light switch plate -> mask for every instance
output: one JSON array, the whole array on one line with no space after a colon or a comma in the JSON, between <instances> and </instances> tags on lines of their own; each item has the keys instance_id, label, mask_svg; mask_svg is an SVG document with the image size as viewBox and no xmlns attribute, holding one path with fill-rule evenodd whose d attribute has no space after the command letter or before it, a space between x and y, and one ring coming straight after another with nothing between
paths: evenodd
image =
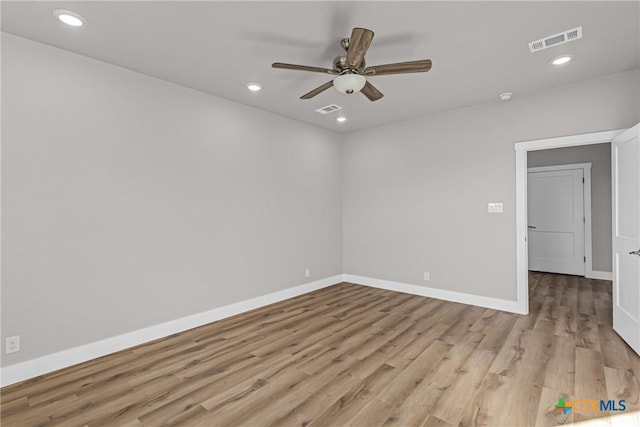
<instances>
[{"instance_id":1,"label":"light switch plate","mask_svg":"<svg viewBox=\"0 0 640 427\"><path fill-rule=\"evenodd\" d=\"M488 212L491 213L503 213L503 203L497 203L493 202L495 203L488 203Z\"/></svg>"}]
</instances>

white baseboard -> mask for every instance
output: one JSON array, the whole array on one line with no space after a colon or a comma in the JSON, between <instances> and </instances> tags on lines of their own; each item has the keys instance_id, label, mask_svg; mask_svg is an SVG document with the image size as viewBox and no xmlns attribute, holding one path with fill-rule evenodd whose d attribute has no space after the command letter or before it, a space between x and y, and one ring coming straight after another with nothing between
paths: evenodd
<instances>
[{"instance_id":1,"label":"white baseboard","mask_svg":"<svg viewBox=\"0 0 640 427\"><path fill-rule=\"evenodd\" d=\"M342 282L346 282L399 292L417 295L488 308L522 314L516 301L512 301L402 283L348 274L343 274L330 277L214 309L102 340L5 367L0 370L0 383L2 387L87 361L180 332L310 292ZM603 277L612 273L598 272L598 279L610 280Z\"/></svg>"},{"instance_id":2,"label":"white baseboard","mask_svg":"<svg viewBox=\"0 0 640 427\"><path fill-rule=\"evenodd\" d=\"M371 278L349 274L344 274L344 281L346 282L399 292L412 294L454 302L494 309L504 311L520 314L524 314L518 305L516 301L500 299L457 292L403 283Z\"/></svg>"},{"instance_id":3,"label":"white baseboard","mask_svg":"<svg viewBox=\"0 0 640 427\"><path fill-rule=\"evenodd\" d=\"M100 357L125 349L232 316L339 283L343 281L343 275L337 275L323 279L214 309L131 332L37 358L5 367L0 370L0 386L5 386Z\"/></svg>"},{"instance_id":4,"label":"white baseboard","mask_svg":"<svg viewBox=\"0 0 640 427\"><path fill-rule=\"evenodd\" d=\"M613 279L613 272L597 271L594 270L586 277L592 279L605 280L612 281Z\"/></svg>"}]
</instances>

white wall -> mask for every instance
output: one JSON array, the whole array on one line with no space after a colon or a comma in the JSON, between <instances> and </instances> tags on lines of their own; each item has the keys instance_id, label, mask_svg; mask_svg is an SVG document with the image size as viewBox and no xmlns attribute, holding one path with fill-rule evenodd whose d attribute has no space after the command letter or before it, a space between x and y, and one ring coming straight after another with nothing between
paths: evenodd
<instances>
[{"instance_id":1,"label":"white wall","mask_svg":"<svg viewBox=\"0 0 640 427\"><path fill-rule=\"evenodd\" d=\"M22 351L1 357L4 366L333 275L342 273L341 234L340 140L333 133L31 41L2 34L2 338L20 334ZM311 268L312 279L305 279L304 268Z\"/></svg>"},{"instance_id":2,"label":"white wall","mask_svg":"<svg viewBox=\"0 0 640 427\"><path fill-rule=\"evenodd\" d=\"M605 272L612 272L612 236L611 159L611 143L532 151L528 152L528 167L549 166L583 163L591 163L592 229L592 262L593 270Z\"/></svg>"},{"instance_id":3,"label":"white wall","mask_svg":"<svg viewBox=\"0 0 640 427\"><path fill-rule=\"evenodd\" d=\"M516 96L508 103L490 103L349 134L343 153L343 248L345 273L509 300L516 299L515 220L515 142L628 127L640 121L640 70L628 72L540 92ZM487 214L487 202L504 202L504 214ZM425 270L431 272L431 282L422 281Z\"/></svg>"}]
</instances>

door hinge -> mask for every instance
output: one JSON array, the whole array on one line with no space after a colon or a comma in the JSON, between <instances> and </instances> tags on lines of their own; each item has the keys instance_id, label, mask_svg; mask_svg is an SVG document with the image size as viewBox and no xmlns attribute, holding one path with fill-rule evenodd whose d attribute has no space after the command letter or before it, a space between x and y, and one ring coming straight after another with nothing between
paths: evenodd
<instances>
[{"instance_id":1,"label":"door hinge","mask_svg":"<svg viewBox=\"0 0 640 427\"><path fill-rule=\"evenodd\" d=\"M586 263L586 256L584 256L584 261L582 261Z\"/></svg>"},{"instance_id":2,"label":"door hinge","mask_svg":"<svg viewBox=\"0 0 640 427\"><path fill-rule=\"evenodd\" d=\"M586 223L586 217L583 216L583 223Z\"/></svg>"},{"instance_id":3,"label":"door hinge","mask_svg":"<svg viewBox=\"0 0 640 427\"><path fill-rule=\"evenodd\" d=\"M583 184L585 183L585 179L583 176L582 180Z\"/></svg>"}]
</instances>

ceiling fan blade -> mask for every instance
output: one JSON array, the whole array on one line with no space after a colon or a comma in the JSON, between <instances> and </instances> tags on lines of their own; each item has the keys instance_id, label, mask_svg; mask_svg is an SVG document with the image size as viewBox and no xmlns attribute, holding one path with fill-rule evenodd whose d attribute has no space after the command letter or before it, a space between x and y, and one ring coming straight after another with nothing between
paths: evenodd
<instances>
[{"instance_id":1,"label":"ceiling fan blade","mask_svg":"<svg viewBox=\"0 0 640 427\"><path fill-rule=\"evenodd\" d=\"M330 81L326 83L301 96L300 99L309 99L332 87L333 85L333 81Z\"/></svg>"},{"instance_id":2,"label":"ceiling fan blade","mask_svg":"<svg viewBox=\"0 0 640 427\"><path fill-rule=\"evenodd\" d=\"M418 61L413 61L380 65L368 67L361 73L368 76L375 76L397 74L411 73L426 72L430 70L432 65L432 60L416 60Z\"/></svg>"},{"instance_id":3,"label":"ceiling fan blade","mask_svg":"<svg viewBox=\"0 0 640 427\"><path fill-rule=\"evenodd\" d=\"M348 67L352 69L357 69L361 64L369 47L374 36L374 32L370 30L362 28L353 28L348 47L346 62Z\"/></svg>"},{"instance_id":4,"label":"ceiling fan blade","mask_svg":"<svg viewBox=\"0 0 640 427\"><path fill-rule=\"evenodd\" d=\"M380 99L385 95L381 92L374 86L369 82L367 80L367 82L361 91L370 101L376 101Z\"/></svg>"},{"instance_id":5,"label":"ceiling fan blade","mask_svg":"<svg viewBox=\"0 0 640 427\"><path fill-rule=\"evenodd\" d=\"M272 64L272 68L285 69L302 71L317 72L329 74L339 74L335 70L331 69L310 66L298 65L294 64L280 63L277 62Z\"/></svg>"}]
</instances>

